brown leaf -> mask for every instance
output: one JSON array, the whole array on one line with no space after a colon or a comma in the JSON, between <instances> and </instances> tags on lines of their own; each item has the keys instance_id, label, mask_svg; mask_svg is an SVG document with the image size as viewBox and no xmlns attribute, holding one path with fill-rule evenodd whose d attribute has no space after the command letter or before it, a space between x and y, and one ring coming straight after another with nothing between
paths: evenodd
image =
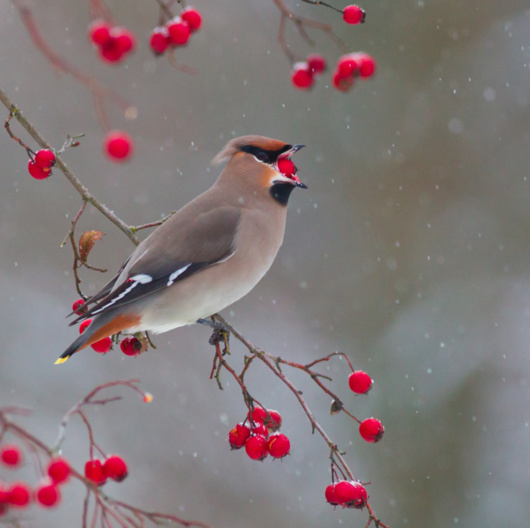
<instances>
[{"instance_id":1,"label":"brown leaf","mask_svg":"<svg viewBox=\"0 0 530 528\"><path fill-rule=\"evenodd\" d=\"M83 262L86 262L89 254L93 247L96 241L106 234L96 230L90 230L92 231L87 231L82 234L79 241L79 251L80 257Z\"/></svg>"}]
</instances>

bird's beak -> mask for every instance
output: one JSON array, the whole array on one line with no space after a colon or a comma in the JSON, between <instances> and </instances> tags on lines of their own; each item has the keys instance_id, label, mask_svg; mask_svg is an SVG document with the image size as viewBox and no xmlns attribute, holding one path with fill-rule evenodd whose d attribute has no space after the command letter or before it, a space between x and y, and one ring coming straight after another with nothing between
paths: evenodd
<instances>
[{"instance_id":1,"label":"bird's beak","mask_svg":"<svg viewBox=\"0 0 530 528\"><path fill-rule=\"evenodd\" d=\"M290 180L298 187L304 189L309 188L303 183L301 181L296 174L297 168L293 165L294 169L295 169L293 173L283 174ZM283 153L279 156L278 160L286 159L290 159L291 156L299 150L305 147L305 145L297 144L287 151Z\"/></svg>"}]
</instances>

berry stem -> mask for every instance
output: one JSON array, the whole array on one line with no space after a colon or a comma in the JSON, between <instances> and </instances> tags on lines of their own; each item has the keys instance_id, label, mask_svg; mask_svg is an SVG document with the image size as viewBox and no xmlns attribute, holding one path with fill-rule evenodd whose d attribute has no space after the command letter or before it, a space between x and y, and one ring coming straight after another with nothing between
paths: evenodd
<instances>
[{"instance_id":1,"label":"berry stem","mask_svg":"<svg viewBox=\"0 0 530 528\"><path fill-rule=\"evenodd\" d=\"M96 208L127 236L135 245L139 245L139 239L131 230L129 226L118 217L102 203L91 194L64 162L58 154L55 166L62 171L65 176L70 182L81 196L85 202L88 202ZM5 91L0 88L0 100L10 113L10 117L14 117L20 124L36 142L41 148L53 150L51 146L40 134L36 129L25 117L18 107L12 103ZM21 143L26 149L26 146Z\"/></svg>"},{"instance_id":2,"label":"berry stem","mask_svg":"<svg viewBox=\"0 0 530 528\"><path fill-rule=\"evenodd\" d=\"M318 0L302 0L302 2L314 5L322 5L342 14L343 11L325 2Z\"/></svg>"}]
</instances>

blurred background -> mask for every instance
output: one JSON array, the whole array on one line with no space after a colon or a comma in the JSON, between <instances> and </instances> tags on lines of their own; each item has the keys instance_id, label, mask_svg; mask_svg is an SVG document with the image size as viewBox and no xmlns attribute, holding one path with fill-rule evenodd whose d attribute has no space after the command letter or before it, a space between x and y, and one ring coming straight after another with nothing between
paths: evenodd
<instances>
[{"instance_id":1,"label":"blurred background","mask_svg":"<svg viewBox=\"0 0 530 528\"><path fill-rule=\"evenodd\" d=\"M130 163L112 164L101 155L102 133L89 91L70 77L56 72L32 43L11 1L0 3L0 84L50 143L60 148L67 134L85 133L81 146L64 153L65 161L92 193L130 224L148 223L181 206L210 186L220 171L208 163L232 136L257 133L307 145L295 160L309 189L292 194L285 243L270 273L251 294L223 314L252 341L268 351L304 363L337 350L347 352L355 367L367 370L376 382L368 397L354 397L347 387L348 365L338 359L322 369L334 379L332 388L357 417L377 416L387 427L380 444L365 444L354 423L343 415L329 417L329 399L301 375L291 374L321 424L344 450L357 477L370 483L371 504L389 526L523 526L528 523L530 487L530 272L530 181L530 9L527 0L411 0L366 2L367 23L350 27L332 10L284 0L296 13L330 23L352 51L364 50L376 57L377 75L344 95L331 88L330 72L318 79L313 90L304 94L290 86L290 66L277 41L280 13L271 0L193 1L203 15L203 27L175 57L198 71L189 77L150 53L147 40L158 19L157 2L108 1L117 22L135 31L139 48L125 63L114 67L101 63L85 37L90 18L88 2L28 2L49 45L78 67L119 92L138 108L138 119L126 122L119 107L106 105L112 125L133 135L137 151ZM131 472L125 483L107 485L107 493L139 506L231 528L366 526L366 513L331 508L324 500L324 489L330 481L328 447L311 429L295 399L270 373L256 365L247 380L251 393L267 406L281 411L293 454L281 462L254 463L242 452L230 452L225 436L246 413L239 389L224 375L225 391L209 380L212 357L208 329L189 327L154 337L157 348L133 360L116 350L104 357L88 349L58 368L52 364L78 333L64 320L75 298L70 247L59 248L82 201L58 169L48 181L39 182L29 177L25 151L2 133L0 137L0 404L32 407L36 414L22 423L48 443L53 443L62 414L96 385L115 379L139 378L155 400L148 406L130 392L123 401L89 411L99 445L126 458ZM106 233L90 255L92 265L115 271L133 248L125 236L94 210L87 210L77 230L98 229ZM61 507L48 513L35 507L23 516L31 527L80 526L83 487L67 486ZM325 35L310 31L315 47L302 42L294 27L287 27L287 42L301 59L314 50L325 54L332 68L341 53ZM69 427L64 453L80 469L88 456L86 434L79 419ZM83 288L93 294L109 277L82 270ZM234 342L232 361L241 365L244 349ZM16 122L13 131L35 146ZM348 3L329 0L340 9Z\"/></svg>"}]
</instances>

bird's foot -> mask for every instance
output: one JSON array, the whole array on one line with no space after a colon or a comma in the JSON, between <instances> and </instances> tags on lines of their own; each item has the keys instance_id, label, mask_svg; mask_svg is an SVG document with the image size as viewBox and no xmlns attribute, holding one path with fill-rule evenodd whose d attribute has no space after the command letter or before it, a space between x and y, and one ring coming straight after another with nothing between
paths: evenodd
<instances>
[{"instance_id":1,"label":"bird's foot","mask_svg":"<svg viewBox=\"0 0 530 528\"><path fill-rule=\"evenodd\" d=\"M229 346L229 342L230 332L228 328L220 322L211 320L203 319L198 319L197 323L212 327L213 328L213 332L209 340L209 344L218 347L219 347L222 340L223 344L223 349L222 354L223 356L230 353Z\"/></svg>"}]
</instances>

